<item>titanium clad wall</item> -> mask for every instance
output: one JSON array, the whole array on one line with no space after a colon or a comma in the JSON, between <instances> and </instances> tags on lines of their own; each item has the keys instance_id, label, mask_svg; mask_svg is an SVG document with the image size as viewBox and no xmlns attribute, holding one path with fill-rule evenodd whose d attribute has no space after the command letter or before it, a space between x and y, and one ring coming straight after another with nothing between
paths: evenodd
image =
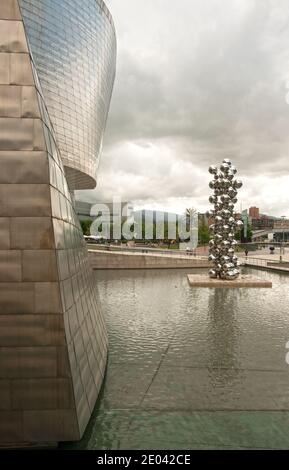
<instances>
[{"instance_id":1,"label":"titanium clad wall","mask_svg":"<svg viewBox=\"0 0 289 470\"><path fill-rule=\"evenodd\" d=\"M90 189L95 187L99 160L114 81L116 61L116 43L114 26L110 13L102 0L19 0L29 41L48 109L50 115L65 168L70 189Z\"/></svg>"},{"instance_id":2,"label":"titanium clad wall","mask_svg":"<svg viewBox=\"0 0 289 470\"><path fill-rule=\"evenodd\" d=\"M90 418L104 375L107 351L107 336L84 240L71 200L60 155L35 68L28 46L17 0L0 0L0 445L80 439Z\"/></svg>"}]
</instances>

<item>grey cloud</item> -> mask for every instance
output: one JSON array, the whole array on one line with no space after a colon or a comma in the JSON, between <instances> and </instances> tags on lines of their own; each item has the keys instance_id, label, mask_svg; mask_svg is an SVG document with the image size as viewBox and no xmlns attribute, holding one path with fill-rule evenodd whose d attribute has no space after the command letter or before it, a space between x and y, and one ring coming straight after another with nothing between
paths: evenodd
<instances>
[{"instance_id":1,"label":"grey cloud","mask_svg":"<svg viewBox=\"0 0 289 470\"><path fill-rule=\"evenodd\" d=\"M255 177L261 173L273 191L279 180L289 169L288 151L289 147L289 106L286 102L286 84L289 78L289 13L287 0L254 0L182 0L177 4L172 0L110 0L108 4L115 19L118 35L118 66L116 83L100 169L99 184L95 197L108 198L113 191L130 199L152 200L190 197L203 207L207 190L207 165L230 155L260 197L255 204L270 206L271 202L258 186L261 182ZM248 190L248 201L244 195L244 204L253 199ZM278 211L277 202L270 209Z\"/></svg>"}]
</instances>

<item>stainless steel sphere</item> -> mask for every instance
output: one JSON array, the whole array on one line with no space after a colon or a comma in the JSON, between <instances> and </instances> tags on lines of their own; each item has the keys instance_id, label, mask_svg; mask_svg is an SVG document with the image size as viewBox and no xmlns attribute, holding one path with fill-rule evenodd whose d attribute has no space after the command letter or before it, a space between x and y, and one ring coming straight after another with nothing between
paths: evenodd
<instances>
[{"instance_id":1,"label":"stainless steel sphere","mask_svg":"<svg viewBox=\"0 0 289 470\"><path fill-rule=\"evenodd\" d=\"M218 243L222 241L223 239L222 235L217 233L217 234L214 235L214 240Z\"/></svg>"},{"instance_id":2,"label":"stainless steel sphere","mask_svg":"<svg viewBox=\"0 0 289 470\"><path fill-rule=\"evenodd\" d=\"M221 264L225 264L230 262L231 258L230 257L226 255L222 255L220 258L220 260Z\"/></svg>"},{"instance_id":3,"label":"stainless steel sphere","mask_svg":"<svg viewBox=\"0 0 289 470\"><path fill-rule=\"evenodd\" d=\"M224 204L228 204L231 200L230 196L227 194L223 194L220 199L221 199L222 203Z\"/></svg>"},{"instance_id":4,"label":"stainless steel sphere","mask_svg":"<svg viewBox=\"0 0 289 470\"><path fill-rule=\"evenodd\" d=\"M215 269L210 269L209 274L210 278L217 278L217 273Z\"/></svg>"},{"instance_id":5,"label":"stainless steel sphere","mask_svg":"<svg viewBox=\"0 0 289 470\"><path fill-rule=\"evenodd\" d=\"M222 240L221 243L222 248L229 248L231 243L232 242L230 242L227 240Z\"/></svg>"},{"instance_id":6,"label":"stainless steel sphere","mask_svg":"<svg viewBox=\"0 0 289 470\"><path fill-rule=\"evenodd\" d=\"M222 229L223 233L224 233L228 234L230 231L230 226L225 224L226 225L223 225Z\"/></svg>"},{"instance_id":7,"label":"stainless steel sphere","mask_svg":"<svg viewBox=\"0 0 289 470\"><path fill-rule=\"evenodd\" d=\"M226 275L225 279L230 281L235 280L237 279L239 274L234 272L235 271L230 271L226 273Z\"/></svg>"},{"instance_id":8,"label":"stainless steel sphere","mask_svg":"<svg viewBox=\"0 0 289 470\"><path fill-rule=\"evenodd\" d=\"M233 187L236 189L240 189L243 185L242 181L238 180L235 180L233 184Z\"/></svg>"},{"instance_id":9,"label":"stainless steel sphere","mask_svg":"<svg viewBox=\"0 0 289 470\"><path fill-rule=\"evenodd\" d=\"M212 197L212 194L209 198L209 202L212 204L216 204L218 201L218 197L214 195Z\"/></svg>"},{"instance_id":10,"label":"stainless steel sphere","mask_svg":"<svg viewBox=\"0 0 289 470\"><path fill-rule=\"evenodd\" d=\"M209 173L211 174L215 174L215 176L218 172L218 168L215 166L211 165L209 168Z\"/></svg>"},{"instance_id":11,"label":"stainless steel sphere","mask_svg":"<svg viewBox=\"0 0 289 470\"><path fill-rule=\"evenodd\" d=\"M224 219L229 219L231 215L231 211L230 211L227 209L223 209L222 211L222 215Z\"/></svg>"},{"instance_id":12,"label":"stainless steel sphere","mask_svg":"<svg viewBox=\"0 0 289 470\"><path fill-rule=\"evenodd\" d=\"M209 215L214 218L214 223L209 227L212 234L212 238L209 243L209 260L214 263L214 268L210 270L209 275L213 278L220 277L221 279L228 280L236 279L240 273L237 268L238 260L234 249L237 244L235 237L235 232L240 229L243 225L242 221L236 219L234 208L237 201L237 192L242 186L242 182L234 178L237 172L230 159L224 159L220 167L220 172L216 166L210 166L209 173L214 176L214 180L210 181L209 185L214 194L210 196L209 201L214 206L214 210L210 211Z\"/></svg>"},{"instance_id":13,"label":"stainless steel sphere","mask_svg":"<svg viewBox=\"0 0 289 470\"><path fill-rule=\"evenodd\" d=\"M231 186L231 182L227 177L223 179L222 182L222 187L225 188L225 189L230 187Z\"/></svg>"},{"instance_id":14,"label":"stainless steel sphere","mask_svg":"<svg viewBox=\"0 0 289 470\"><path fill-rule=\"evenodd\" d=\"M223 266L224 271L227 272L232 270L236 267L235 266L233 263L229 262L227 264L226 262Z\"/></svg>"},{"instance_id":15,"label":"stainless steel sphere","mask_svg":"<svg viewBox=\"0 0 289 470\"><path fill-rule=\"evenodd\" d=\"M230 167L231 166L226 163L222 163L220 167L220 169L223 173L227 173L229 171Z\"/></svg>"},{"instance_id":16,"label":"stainless steel sphere","mask_svg":"<svg viewBox=\"0 0 289 470\"><path fill-rule=\"evenodd\" d=\"M242 220L238 220L237 219L236 224L237 229L241 229L244 225L244 224Z\"/></svg>"},{"instance_id":17,"label":"stainless steel sphere","mask_svg":"<svg viewBox=\"0 0 289 470\"><path fill-rule=\"evenodd\" d=\"M228 194L232 200L233 199L236 197L237 193L237 192L232 186L228 188Z\"/></svg>"},{"instance_id":18,"label":"stainless steel sphere","mask_svg":"<svg viewBox=\"0 0 289 470\"><path fill-rule=\"evenodd\" d=\"M234 233L230 232L229 232L227 236L227 238L229 241L233 241L234 239L234 235L235 237Z\"/></svg>"}]
</instances>

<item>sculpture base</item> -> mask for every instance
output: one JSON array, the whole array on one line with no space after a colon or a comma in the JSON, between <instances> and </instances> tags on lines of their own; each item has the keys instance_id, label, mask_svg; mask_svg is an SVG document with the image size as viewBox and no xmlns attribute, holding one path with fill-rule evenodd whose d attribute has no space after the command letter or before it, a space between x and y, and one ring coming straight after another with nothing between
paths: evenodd
<instances>
[{"instance_id":1,"label":"sculpture base","mask_svg":"<svg viewBox=\"0 0 289 470\"><path fill-rule=\"evenodd\" d=\"M196 274L188 274L188 281L191 287L215 288L272 288L272 282L268 281L249 275L240 275L237 279L233 280L223 280L218 278L214 279L210 278L207 274L200 275Z\"/></svg>"}]
</instances>

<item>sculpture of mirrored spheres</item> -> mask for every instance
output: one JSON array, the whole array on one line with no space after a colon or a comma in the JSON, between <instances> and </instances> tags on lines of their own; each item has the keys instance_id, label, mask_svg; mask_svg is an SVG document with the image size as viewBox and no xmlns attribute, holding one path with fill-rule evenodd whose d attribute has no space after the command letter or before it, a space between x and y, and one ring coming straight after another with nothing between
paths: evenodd
<instances>
[{"instance_id":1,"label":"sculpture of mirrored spheres","mask_svg":"<svg viewBox=\"0 0 289 470\"><path fill-rule=\"evenodd\" d=\"M242 186L242 182L235 178L237 170L229 159L224 159L219 169L215 166L209 166L209 173L213 175L214 179L210 181L209 186L215 193L209 197L209 201L215 208L209 212L215 221L210 226L210 230L212 237L209 243L209 261L213 262L214 266L209 272L210 278L220 278L226 280L235 280L239 276L238 261L234 248L237 244L235 237L235 233L242 228L243 224L242 220L237 220L234 208L237 201L237 192Z\"/></svg>"}]
</instances>

